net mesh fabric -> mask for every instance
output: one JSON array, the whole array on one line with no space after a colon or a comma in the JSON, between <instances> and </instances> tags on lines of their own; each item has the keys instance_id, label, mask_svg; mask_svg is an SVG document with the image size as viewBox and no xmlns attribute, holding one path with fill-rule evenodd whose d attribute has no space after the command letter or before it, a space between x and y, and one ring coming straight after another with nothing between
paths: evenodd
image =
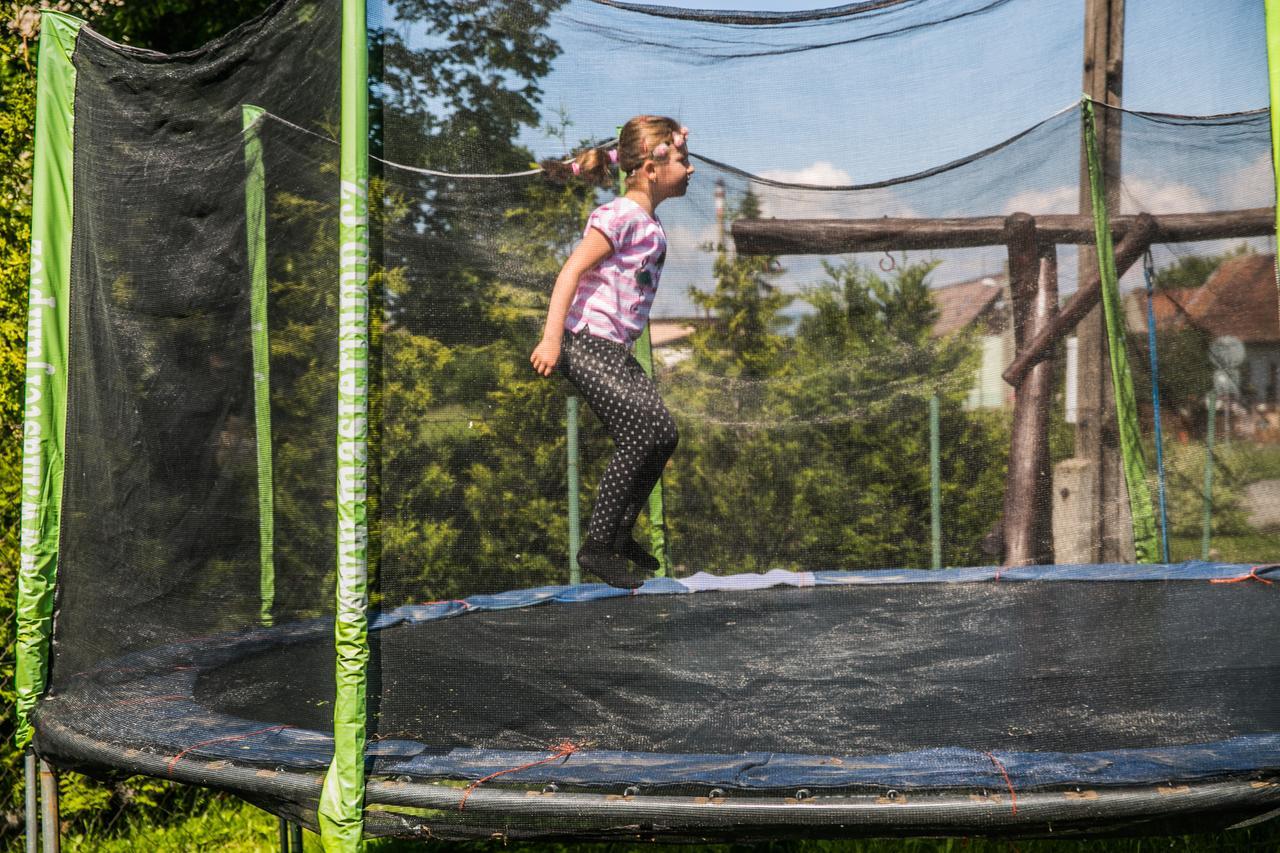
<instances>
[{"instance_id":1,"label":"net mesh fabric","mask_svg":"<svg viewBox=\"0 0 1280 853\"><path fill-rule=\"evenodd\" d=\"M337 208L336 147L325 135L336 113L336 68L319 58L336 51L337 22L316 4L288 3L202 51L172 60L110 44L86 29L76 45L77 95L67 459L51 679L51 701L60 698L101 715L85 728L122 751L139 747L138 728L162 727L200 650L262 628L264 608L275 624L330 624L333 614L335 430L337 240L328 222ZM250 221L263 221L267 246L267 327L254 330ZM300 109L318 137L268 118L245 130L244 104L283 114ZM262 554L263 512L259 484L273 474L269 525L276 542L265 581ZM255 403L254 338L269 346L269 395ZM262 211L250 211L254 195L248 180L251 135L260 145ZM210 736L175 731L167 747L173 755ZM148 692L142 685L144 672L166 672L171 689ZM263 76L260 65L268 54L285 63L277 75ZM271 447L267 472L257 462L260 443ZM200 712L184 705L174 719L194 719Z\"/></svg>"},{"instance_id":2,"label":"net mesh fabric","mask_svg":"<svg viewBox=\"0 0 1280 853\"><path fill-rule=\"evenodd\" d=\"M683 703L722 690L761 704L742 750L869 754L916 749L1071 751L1177 746L1274 731L1274 677L1232 653L1242 611L1258 647L1274 641L1264 585L965 585L959 593L934 588L698 594L681 603L579 602L383 629L383 613L569 582L567 383L529 369L555 277L605 191L551 185L530 163L607 140L630 114L668 111L690 128L695 177L687 195L657 210L670 244L655 311L655 378L682 435L662 485L673 577L931 566L930 407L938 406L941 561L950 567L999 564L1014 393L999 377L1015 354L1006 246L958 238L856 249L752 255L743 223L1067 215L1081 212L1080 3L1038 4L1034 51L1015 38L1030 0L859 3L820 15L668 15L617 3L444 4L370 1L372 305L370 479L371 666L368 716L375 775L405 758L398 746L536 751L563 737L634 752L734 753L734 742ZM162 726L169 751L254 766L271 739L273 764L316 770L332 723L337 291L338 3L283 0L261 18L200 53L170 59L108 44L86 31L77 49L76 199L67 483L49 716L73 705L124 748ZM1211 557L1238 564L1273 560L1280 361L1272 233L1154 246L1158 363L1172 560L1201 556L1207 505ZM1266 93L1242 84L1220 116L1191 118L1097 107L1121 153L1113 218L1274 208L1267 113L1237 111ZM267 437L254 402L250 188L245 159L250 137L261 144L267 268L274 595L264 630L258 447ZM1141 263L1122 276L1124 324L1153 491L1159 486ZM940 677L933 695L902 695L897 717L852 688L839 708L796 704L836 671L867 673L881 659L886 680L929 670ZM1214 490L1205 490L1210 344L1226 335L1243 340L1248 361L1215 405ZM1058 342L1048 436L1054 466L1076 454L1067 344ZM585 410L578 439L583 523L613 444ZM1056 246L1058 287L1065 298L1081 286L1084 238ZM1113 657L1079 658L1098 649L1072 614L1088 607L1115 637ZM1167 61L1169 47L1135 38L1134 75ZM1094 526L1055 504L1054 545ZM968 737L938 724L974 702L987 703ZM166 721L164 683L192 702L185 722ZM410 819L380 816L378 830L416 832ZM1089 730L1072 716L1114 701ZM870 81L832 99L832 81ZM1006 44L997 64L972 45ZM1096 512L1126 512L1123 491ZM249 132L242 105L266 109ZM309 819L310 803L272 806Z\"/></svg>"}]
</instances>

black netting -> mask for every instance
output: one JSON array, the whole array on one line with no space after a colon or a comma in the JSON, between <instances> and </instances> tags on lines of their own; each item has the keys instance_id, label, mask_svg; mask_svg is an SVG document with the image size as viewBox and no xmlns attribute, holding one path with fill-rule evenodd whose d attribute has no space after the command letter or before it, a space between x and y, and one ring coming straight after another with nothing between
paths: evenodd
<instances>
[{"instance_id":1,"label":"black netting","mask_svg":"<svg viewBox=\"0 0 1280 853\"><path fill-rule=\"evenodd\" d=\"M336 109L335 29L326 5L293 3L178 63L121 49L85 31L74 56L78 73L68 446L52 684L55 692L82 672L114 667L122 655L256 628L267 615L277 623L332 614L334 552L333 506L336 350L332 287L337 272L336 233L326 222L336 208L336 145L268 118L245 131L242 105L253 105L325 130ZM266 250L266 328L255 332L251 309L254 286L251 253ZM267 397L255 402L254 338L270 351ZM264 564L261 484L272 484L273 557ZM254 188L246 178L251 136L257 141L265 183ZM249 221L259 222L265 212L265 244L251 248ZM264 76L266 55L292 70ZM259 443L269 444L271 465L259 465Z\"/></svg>"},{"instance_id":2,"label":"black netting","mask_svg":"<svg viewBox=\"0 0 1280 853\"><path fill-rule=\"evenodd\" d=\"M1156 235L1121 273L1121 324L1154 514L1168 529L1171 561L1213 560L1148 576L1129 566L998 579L997 572L951 573L946 584L872 571L848 589L849 571L994 566L1013 560L1015 419L1031 393L1002 378L1031 339L1018 333L1006 216L1035 216L1046 304L1068 308L1095 276L1079 100L1083 2L868 2L797 14L681 12L593 0L482 3L369 2L371 283L369 736L372 804L439 808L425 779L469 781L522 765L565 737L623 757L580 787L730 785L769 795L822 782L786 774L824 755L850 773L860 757L889 755L897 776L827 785L883 793L903 780L968 808L972 791L1003 790L1001 754L1018 783L1038 791L1187 782L1241 786L1181 809L1263 810L1277 765L1273 646L1276 589L1248 568L1275 560L1280 508L1280 309L1276 294L1273 179L1260 10L1242 2L1195 20L1205 41L1231 39L1233 60L1180 84L1209 54L1140 8L1130 18L1126 103L1155 113L1094 106L1109 154L1110 212L1120 244L1150 214ZM338 300L339 10L336 0L281 0L259 19L196 53L167 57L110 44L86 29L79 38L67 466L51 691L36 715L43 747L65 759L223 784L307 821L332 747ZM570 432L572 386L529 369L557 275L608 190L551 183L535 163L608 141L631 114L667 112L691 128L692 186L656 211L670 243L651 323L653 375L682 435L655 508L643 513L636 535L670 562L653 595L604 600L571 562L613 444L585 404ZM1035 466L1035 557L1053 564L1135 561L1107 356L1096 310L1052 340ZM376 831L471 836L506 824L478 808L479 817L378 813ZM525 814L516 834L605 833L615 821L587 811ZM771 569L804 588L686 592ZM917 831L996 829L986 813L915 824ZM755 752L787 754L775 777L732 764ZM572 762L491 785L554 783ZM1097 825L1121 825L1135 814L1106 802ZM687 769L704 758L731 781ZM254 369L254 348L266 346L270 370Z\"/></svg>"}]
</instances>

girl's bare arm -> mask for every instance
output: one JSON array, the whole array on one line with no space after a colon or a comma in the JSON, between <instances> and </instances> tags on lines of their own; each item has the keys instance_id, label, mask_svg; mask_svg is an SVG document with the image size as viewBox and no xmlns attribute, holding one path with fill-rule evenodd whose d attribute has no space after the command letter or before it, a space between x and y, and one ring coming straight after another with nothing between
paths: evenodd
<instances>
[{"instance_id":1,"label":"girl's bare arm","mask_svg":"<svg viewBox=\"0 0 1280 853\"><path fill-rule=\"evenodd\" d=\"M531 355L531 362L536 372L544 376L549 376L559 360L564 323L582 274L593 268L613 252L613 248L602 233L592 227L571 254L558 275L552 294L542 339Z\"/></svg>"}]
</instances>

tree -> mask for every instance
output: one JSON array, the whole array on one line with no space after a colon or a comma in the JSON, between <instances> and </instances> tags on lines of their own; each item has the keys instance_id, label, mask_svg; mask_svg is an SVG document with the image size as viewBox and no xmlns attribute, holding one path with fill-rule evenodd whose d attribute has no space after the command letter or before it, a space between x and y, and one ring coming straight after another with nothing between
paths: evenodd
<instances>
[{"instance_id":1,"label":"tree","mask_svg":"<svg viewBox=\"0 0 1280 853\"><path fill-rule=\"evenodd\" d=\"M780 312L792 302L792 297L777 290L769 280L777 274L777 258L772 256L731 256L723 242L703 247L716 253L713 269L715 287L710 293L691 286L689 294L694 304L712 313L712 322L693 334L691 341L698 362L704 369L752 378L771 374L785 341L779 330L784 322ZM756 219L760 214L759 199L749 187L739 202L728 211L729 218Z\"/></svg>"},{"instance_id":2,"label":"tree","mask_svg":"<svg viewBox=\"0 0 1280 853\"><path fill-rule=\"evenodd\" d=\"M714 304L719 316L710 329L695 338L693 357L664 377L669 401L681 420L682 443L668 477L675 557L689 571L735 572L776 568L857 568L928 565L929 543L928 397L940 396L944 439L943 478L948 562L952 565L983 561L978 544L998 514L1008 436L994 419L961 408L977 367L977 354L969 336L935 340L931 333L936 311L927 281L934 264L907 264L887 278L854 263L823 265L827 277L803 295L811 310L801 316L791 337L780 334L782 299L760 299L759 276L772 267L769 259L737 258L716 265L717 285L703 304ZM754 334L730 335L735 319Z\"/></svg>"},{"instance_id":3,"label":"tree","mask_svg":"<svg viewBox=\"0 0 1280 853\"><path fill-rule=\"evenodd\" d=\"M371 31L373 72L382 82L375 90L379 135L374 141L388 159L458 173L502 173L526 170L533 156L512 142L523 127L538 126L539 78L548 72L560 47L544 33L548 17L564 0L524 0L431 2L427 0L392 0L389 6L399 20L411 20L431 35L421 43L407 43L397 26ZM502 304L487 283L496 271L491 268L490 239L504 230L503 211L521 206L526 188L511 181L494 181L483 187L477 182L423 175L387 165L384 170L388 182L419 202L400 231L389 232L382 248L389 267L405 268L404 290L391 295L390 316L411 317L435 338L447 343L484 343L500 330Z\"/></svg>"},{"instance_id":4,"label":"tree","mask_svg":"<svg viewBox=\"0 0 1280 853\"><path fill-rule=\"evenodd\" d=\"M1232 258L1251 254L1254 250L1246 243L1242 243L1236 247L1218 254L1208 255L1194 254L1178 258L1173 264L1155 271L1152 277L1153 286L1156 290L1198 287L1204 284L1223 262Z\"/></svg>"}]
</instances>

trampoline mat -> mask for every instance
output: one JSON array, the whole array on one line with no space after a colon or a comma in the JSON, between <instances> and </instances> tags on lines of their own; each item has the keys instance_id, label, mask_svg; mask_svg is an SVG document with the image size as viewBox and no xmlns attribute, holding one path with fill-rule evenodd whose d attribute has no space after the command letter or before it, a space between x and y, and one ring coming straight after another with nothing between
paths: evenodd
<instances>
[{"instance_id":1,"label":"trampoline mat","mask_svg":"<svg viewBox=\"0 0 1280 853\"><path fill-rule=\"evenodd\" d=\"M706 592L693 595L645 595L466 613L456 617L396 625L371 633L370 728L376 738L408 738L435 748L529 749L571 738L601 750L686 754L774 752L820 755L879 754L937 748L1075 753L1217 742L1251 733L1280 731L1280 632L1275 587L1257 583L1214 584L1197 580L1145 582L922 583ZM328 636L257 652L199 675L195 698L214 711L268 723L332 732L333 646Z\"/></svg>"}]
</instances>

